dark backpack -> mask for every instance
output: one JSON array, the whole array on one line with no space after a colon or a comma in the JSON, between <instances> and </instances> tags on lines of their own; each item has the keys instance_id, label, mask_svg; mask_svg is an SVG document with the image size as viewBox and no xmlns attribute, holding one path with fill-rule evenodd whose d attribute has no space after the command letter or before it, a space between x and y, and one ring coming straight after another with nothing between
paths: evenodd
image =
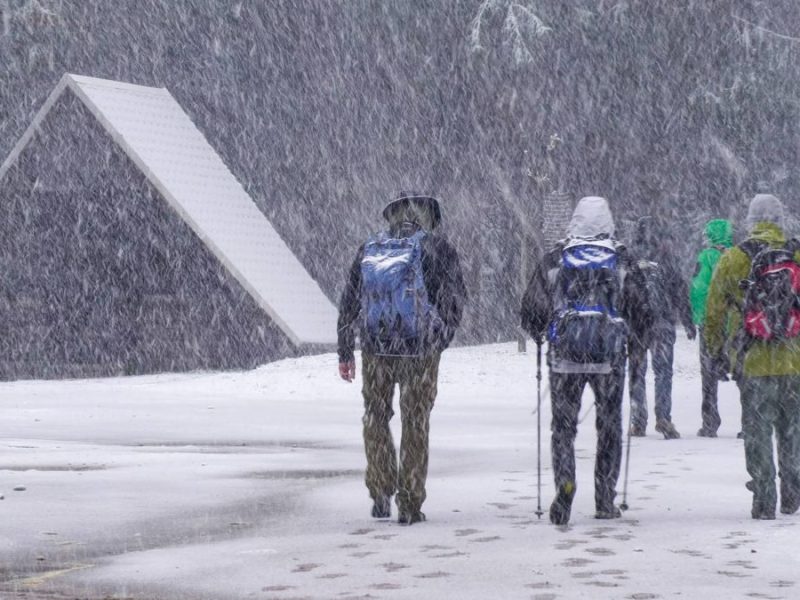
<instances>
[{"instance_id":1,"label":"dark backpack","mask_svg":"<svg viewBox=\"0 0 800 600\"><path fill-rule=\"evenodd\" d=\"M362 279L362 335L367 337L366 344L375 354L389 356L420 356L426 354L443 328L443 323L436 308L430 301L423 276L422 261L422 242L426 233L422 230L418 230L407 237L396 237L385 231L370 237L364 247L364 253L361 265Z\"/></svg>"},{"instance_id":2,"label":"dark backpack","mask_svg":"<svg viewBox=\"0 0 800 600\"><path fill-rule=\"evenodd\" d=\"M742 308L744 333L750 340L776 341L798 337L800 333L800 267L793 257L798 243L793 240L782 248L771 248L766 244L750 240L738 246L751 258L751 267L749 277L739 283L744 292Z\"/></svg>"},{"instance_id":3,"label":"dark backpack","mask_svg":"<svg viewBox=\"0 0 800 600\"><path fill-rule=\"evenodd\" d=\"M619 258L614 241L606 239L594 240L576 239L568 241L562 250L559 270L556 279L556 310L548 330L548 341L554 358L582 365L593 365L608 364L623 351L626 334L625 323L618 313L618 306L621 293L621 278L619 270Z\"/></svg>"},{"instance_id":4,"label":"dark backpack","mask_svg":"<svg viewBox=\"0 0 800 600\"><path fill-rule=\"evenodd\" d=\"M667 300L667 289L664 263L647 260L639 260L637 264L643 276L645 282L648 301L651 307L659 306Z\"/></svg>"}]
</instances>

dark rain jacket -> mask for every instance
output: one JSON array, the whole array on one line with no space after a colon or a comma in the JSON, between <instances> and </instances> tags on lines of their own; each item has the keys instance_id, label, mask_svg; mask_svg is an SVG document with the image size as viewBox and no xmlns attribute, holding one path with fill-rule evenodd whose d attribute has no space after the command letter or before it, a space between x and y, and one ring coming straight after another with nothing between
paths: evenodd
<instances>
[{"instance_id":1,"label":"dark rain jacket","mask_svg":"<svg viewBox=\"0 0 800 600\"><path fill-rule=\"evenodd\" d=\"M642 269L644 260L657 264L660 271L658 290L652 297L648 299L652 313L655 329L666 326L673 328L678 320L688 330L694 330L688 284L681 273L678 266L678 262L671 248L669 239L658 233L651 224L653 230L642 236L638 236L632 247L631 252L639 263Z\"/></svg>"},{"instance_id":2,"label":"dark rain jacket","mask_svg":"<svg viewBox=\"0 0 800 600\"><path fill-rule=\"evenodd\" d=\"M521 311L521 324L534 340L543 340L549 325L554 317L556 292L554 287L557 279L553 274L559 270L564 242L559 242L556 247L546 254L536 266L522 300ZM621 302L618 308L620 314L627 324L628 328L629 341L643 339L650 329L653 321L647 299L644 277L623 245L619 245L617 249L623 277Z\"/></svg>"},{"instance_id":3,"label":"dark rain jacket","mask_svg":"<svg viewBox=\"0 0 800 600\"><path fill-rule=\"evenodd\" d=\"M449 346L461 321L464 303L468 297L457 252L453 246L442 236L429 232L422 240L422 270L429 301L435 306L444 324L444 328L431 343L431 347L425 349L426 353L441 352ZM361 268L364 252L363 244L359 249L350 269L346 284L340 300L338 323L338 353L340 362L350 362L354 359L356 324L360 327L364 324L359 322L362 308L362 273ZM367 353L374 349L369 347L368 336L361 335L362 350Z\"/></svg>"}]
</instances>

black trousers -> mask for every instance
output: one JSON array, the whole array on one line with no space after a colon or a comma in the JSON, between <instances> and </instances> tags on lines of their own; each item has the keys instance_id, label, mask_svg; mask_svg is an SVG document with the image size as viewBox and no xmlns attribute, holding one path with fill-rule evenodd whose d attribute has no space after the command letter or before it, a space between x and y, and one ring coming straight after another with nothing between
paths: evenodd
<instances>
[{"instance_id":1,"label":"black trousers","mask_svg":"<svg viewBox=\"0 0 800 600\"><path fill-rule=\"evenodd\" d=\"M700 358L702 399L701 406L702 428L707 431L717 432L721 424L721 420L718 408L718 377L714 369L714 362L713 357L709 355L705 343L702 327L698 333Z\"/></svg>"},{"instance_id":2,"label":"black trousers","mask_svg":"<svg viewBox=\"0 0 800 600\"><path fill-rule=\"evenodd\" d=\"M595 502L597 511L611 511L616 493L615 489L619 475L622 455L622 406L624 382L624 367L616 367L610 374L578 374L550 373L551 397L552 402L551 447L555 483L557 489L569 482L576 484L576 473L574 444L584 388L588 384L594 392L596 408L595 424L597 432L597 444L595 462Z\"/></svg>"}]
</instances>

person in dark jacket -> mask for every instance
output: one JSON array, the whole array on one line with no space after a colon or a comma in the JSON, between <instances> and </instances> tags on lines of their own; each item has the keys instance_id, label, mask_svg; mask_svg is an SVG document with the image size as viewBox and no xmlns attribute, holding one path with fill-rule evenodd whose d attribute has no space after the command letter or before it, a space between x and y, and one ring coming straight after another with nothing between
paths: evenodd
<instances>
[{"instance_id":1,"label":"person in dark jacket","mask_svg":"<svg viewBox=\"0 0 800 600\"><path fill-rule=\"evenodd\" d=\"M461 321L463 306L467 296L457 252L449 242L435 231L441 220L439 200L429 196L412 193L402 193L382 212L390 227L376 239L391 240L419 240L422 278L432 325L422 334L407 338L376 336L370 324L368 302L365 292L365 277L375 260L366 250L375 237L360 247L352 264L340 302L338 324L339 375L346 381L353 381L355 376L355 335L358 328L362 352L364 413L363 432L367 462L366 484L373 502L372 517L388 519L391 515L391 499L395 492L399 523L408 525L426 520L421 508L426 496L425 486L428 467L429 418L437 393L438 371L441 353L449 346ZM393 413L393 396L395 383L400 387L401 437L399 467L389 423Z\"/></svg>"},{"instance_id":2,"label":"person in dark jacket","mask_svg":"<svg viewBox=\"0 0 800 600\"><path fill-rule=\"evenodd\" d=\"M676 319L680 319L689 339L696 339L696 329L693 322L687 283L680 273L672 247L673 243L665 224L656 222L652 217L642 217L637 223L632 251L645 278L650 306L654 320L653 327L639 343L631 344L629 352L630 395L631 407L631 436L645 436L648 417L646 391L647 351L651 353L655 384L655 409L656 421L655 430L663 435L665 439L675 439L681 437L672 421L671 413L672 401L672 384Z\"/></svg>"},{"instance_id":3,"label":"person in dark jacket","mask_svg":"<svg viewBox=\"0 0 800 600\"><path fill-rule=\"evenodd\" d=\"M621 346L614 351L607 363L585 364L567 360L560 356L550 335L547 354L552 404L551 446L556 495L549 512L551 523L564 526L569 521L572 503L576 490L575 441L582 395L587 383L595 394L597 441L594 482L596 519L618 518L621 511L614 505L615 491L620 469L622 444L622 405L625 371L625 339L644 335L651 319L644 291L644 282L636 265L630 258L623 245L613 239L614 223L607 201L600 197L585 197L577 204L568 229L568 238L547 253L536 267L522 300L521 325L540 346L547 331L551 332L563 310L563 276L564 249L572 244L584 241L612 248L618 260L615 276L620 293L614 309L623 322Z\"/></svg>"}]
</instances>

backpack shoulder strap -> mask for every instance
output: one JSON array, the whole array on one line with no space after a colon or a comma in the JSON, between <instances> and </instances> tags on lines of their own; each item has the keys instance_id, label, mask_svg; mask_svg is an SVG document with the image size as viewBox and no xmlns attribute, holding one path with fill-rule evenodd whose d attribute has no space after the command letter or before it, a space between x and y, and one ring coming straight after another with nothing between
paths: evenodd
<instances>
[{"instance_id":1,"label":"backpack shoulder strap","mask_svg":"<svg viewBox=\"0 0 800 600\"><path fill-rule=\"evenodd\" d=\"M800 249L800 239L794 237L786 241L784 248L793 254L797 253Z\"/></svg>"},{"instance_id":2,"label":"backpack shoulder strap","mask_svg":"<svg viewBox=\"0 0 800 600\"><path fill-rule=\"evenodd\" d=\"M736 246L741 250L747 255L751 262L754 260L755 256L765 248L768 244L762 241L753 239L749 239Z\"/></svg>"}]
</instances>

